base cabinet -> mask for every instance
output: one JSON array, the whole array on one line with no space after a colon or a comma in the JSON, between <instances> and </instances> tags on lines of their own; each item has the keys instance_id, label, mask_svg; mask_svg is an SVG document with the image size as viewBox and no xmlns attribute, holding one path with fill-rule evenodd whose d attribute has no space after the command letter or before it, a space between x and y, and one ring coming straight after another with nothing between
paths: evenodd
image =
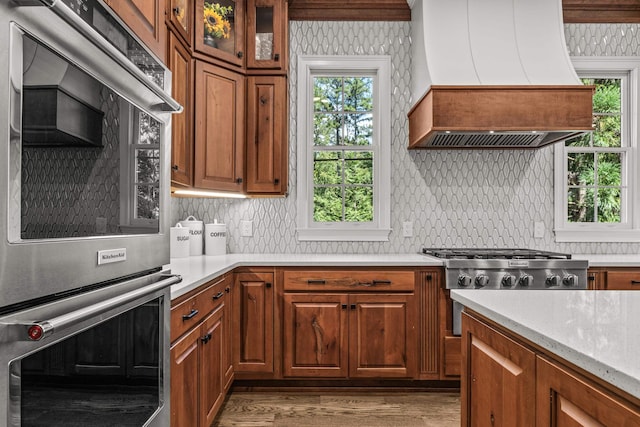
<instances>
[{"instance_id":1,"label":"base cabinet","mask_svg":"<svg viewBox=\"0 0 640 427\"><path fill-rule=\"evenodd\" d=\"M551 355L544 354L521 341L517 336L499 331L492 325L472 314L462 313L462 366L461 397L462 407L461 426L533 426L541 427L608 426L640 426L640 404L637 399L625 400L622 392L585 373L580 373L566 365L564 361Z\"/></svg>"}]
</instances>

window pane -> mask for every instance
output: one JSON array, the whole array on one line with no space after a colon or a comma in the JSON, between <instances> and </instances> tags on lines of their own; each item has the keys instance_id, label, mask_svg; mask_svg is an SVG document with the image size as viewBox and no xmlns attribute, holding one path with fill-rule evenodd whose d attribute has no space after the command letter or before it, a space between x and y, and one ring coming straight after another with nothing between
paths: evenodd
<instances>
[{"instance_id":1,"label":"window pane","mask_svg":"<svg viewBox=\"0 0 640 427\"><path fill-rule=\"evenodd\" d=\"M621 116L594 116L594 125L593 142L594 146L603 147L621 147Z\"/></svg>"},{"instance_id":2,"label":"window pane","mask_svg":"<svg viewBox=\"0 0 640 427\"><path fill-rule=\"evenodd\" d=\"M159 182L160 153L159 150L148 150L138 149L136 152L136 183L155 183Z\"/></svg>"},{"instance_id":3,"label":"window pane","mask_svg":"<svg viewBox=\"0 0 640 427\"><path fill-rule=\"evenodd\" d=\"M338 151L314 151L314 184L317 185L342 184L342 153Z\"/></svg>"},{"instance_id":4,"label":"window pane","mask_svg":"<svg viewBox=\"0 0 640 427\"><path fill-rule=\"evenodd\" d=\"M373 184L373 152L349 151L345 151L345 182L348 184Z\"/></svg>"},{"instance_id":5,"label":"window pane","mask_svg":"<svg viewBox=\"0 0 640 427\"><path fill-rule=\"evenodd\" d=\"M622 158L621 153L598 153L598 186L621 186Z\"/></svg>"},{"instance_id":6,"label":"window pane","mask_svg":"<svg viewBox=\"0 0 640 427\"><path fill-rule=\"evenodd\" d=\"M602 188L598 190L598 222L605 223L619 223L621 220L621 208L620 204L621 196L621 192L620 188Z\"/></svg>"},{"instance_id":7,"label":"window pane","mask_svg":"<svg viewBox=\"0 0 640 427\"><path fill-rule=\"evenodd\" d=\"M159 196L158 187L151 185L146 186L144 185L138 185L136 192L136 208L135 210L136 218L145 219L158 219L159 213Z\"/></svg>"},{"instance_id":8,"label":"window pane","mask_svg":"<svg viewBox=\"0 0 640 427\"><path fill-rule=\"evenodd\" d=\"M343 130L342 119L342 115L336 114L319 113L314 115L314 146L331 146L338 145L341 140Z\"/></svg>"},{"instance_id":9,"label":"window pane","mask_svg":"<svg viewBox=\"0 0 640 427\"><path fill-rule=\"evenodd\" d=\"M593 189L581 188L570 188L568 191L568 213L567 222L594 222L594 193Z\"/></svg>"},{"instance_id":10,"label":"window pane","mask_svg":"<svg viewBox=\"0 0 640 427\"><path fill-rule=\"evenodd\" d=\"M568 174L567 181L568 185L592 185L595 183L594 168L594 153L568 153Z\"/></svg>"},{"instance_id":11,"label":"window pane","mask_svg":"<svg viewBox=\"0 0 640 427\"><path fill-rule=\"evenodd\" d=\"M372 114L366 113L362 114L349 114L345 115L345 134L343 142L344 145L372 145L373 123L373 119Z\"/></svg>"},{"instance_id":12,"label":"window pane","mask_svg":"<svg viewBox=\"0 0 640 427\"><path fill-rule=\"evenodd\" d=\"M342 96L342 78L324 77L314 77L314 111L325 112L331 112L342 111L342 105L343 101Z\"/></svg>"},{"instance_id":13,"label":"window pane","mask_svg":"<svg viewBox=\"0 0 640 427\"><path fill-rule=\"evenodd\" d=\"M140 124L139 129L139 137L138 144L160 144L160 123L144 112L140 112L139 117Z\"/></svg>"},{"instance_id":14,"label":"window pane","mask_svg":"<svg viewBox=\"0 0 640 427\"><path fill-rule=\"evenodd\" d=\"M350 222L369 222L373 221L373 189L370 187L347 187L345 190L345 221Z\"/></svg>"},{"instance_id":15,"label":"window pane","mask_svg":"<svg viewBox=\"0 0 640 427\"><path fill-rule=\"evenodd\" d=\"M577 137L569 139L565 141L565 146L580 147L587 147L591 146L592 133L587 133Z\"/></svg>"},{"instance_id":16,"label":"window pane","mask_svg":"<svg viewBox=\"0 0 640 427\"><path fill-rule=\"evenodd\" d=\"M342 189L339 187L314 187L314 205L313 220L316 222L342 222Z\"/></svg>"},{"instance_id":17,"label":"window pane","mask_svg":"<svg viewBox=\"0 0 640 427\"><path fill-rule=\"evenodd\" d=\"M588 79L589 83L596 86L596 90L593 97L593 109L594 113L620 113L621 109L621 79Z\"/></svg>"},{"instance_id":18,"label":"window pane","mask_svg":"<svg viewBox=\"0 0 640 427\"><path fill-rule=\"evenodd\" d=\"M373 107L373 79L370 77L353 77L344 79L344 111L372 111Z\"/></svg>"}]
</instances>

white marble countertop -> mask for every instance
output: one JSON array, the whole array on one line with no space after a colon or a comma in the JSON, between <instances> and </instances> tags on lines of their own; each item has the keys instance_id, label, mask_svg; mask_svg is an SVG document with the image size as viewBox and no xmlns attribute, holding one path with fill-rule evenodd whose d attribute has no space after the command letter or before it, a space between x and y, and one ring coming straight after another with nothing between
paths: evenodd
<instances>
[{"instance_id":1,"label":"white marble countertop","mask_svg":"<svg viewBox=\"0 0 640 427\"><path fill-rule=\"evenodd\" d=\"M451 290L451 297L464 305L556 355L640 399L640 291L604 291L570 290L563 291L533 290L514 292L499 290Z\"/></svg>"},{"instance_id":2,"label":"white marble countertop","mask_svg":"<svg viewBox=\"0 0 640 427\"><path fill-rule=\"evenodd\" d=\"M443 266L442 260L437 258L416 253L398 254L284 254L231 254L216 256L194 256L182 258L172 258L169 265L164 266L165 270L170 269L172 273L182 275L182 282L171 287L171 298L174 299L207 282L237 267L246 266L262 267L267 266L284 266L361 267L371 267L375 266L392 267L410 266L415 267Z\"/></svg>"},{"instance_id":3,"label":"white marble countertop","mask_svg":"<svg viewBox=\"0 0 640 427\"><path fill-rule=\"evenodd\" d=\"M589 260L589 267L640 267L640 254L605 255L595 254L573 254L572 259Z\"/></svg>"}]
</instances>

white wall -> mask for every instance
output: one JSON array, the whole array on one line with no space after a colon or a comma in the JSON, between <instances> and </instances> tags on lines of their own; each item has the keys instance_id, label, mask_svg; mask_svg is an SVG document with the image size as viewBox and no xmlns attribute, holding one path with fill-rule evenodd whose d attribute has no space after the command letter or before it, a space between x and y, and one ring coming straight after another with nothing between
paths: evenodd
<instances>
[{"instance_id":1,"label":"white wall","mask_svg":"<svg viewBox=\"0 0 640 427\"><path fill-rule=\"evenodd\" d=\"M521 247L577 253L640 253L640 244L555 244L553 236L553 146L533 151L523 150L407 151L408 129L406 114L414 100L410 99L410 22L321 22L291 21L290 26L290 125L289 194L288 198L246 200L172 199L172 222L193 215L210 223L215 218L228 224L228 246L230 252L353 253L373 253L416 252L423 246L438 247ZM387 54L392 56L392 229L389 242L297 242L295 237L296 199L296 88L297 78L296 59L299 54L329 55L352 54ZM566 25L565 32L571 55L640 55L639 36L640 25L589 25ZM254 221L254 237L240 237L239 225L242 219ZM414 238L402 238L403 221L414 221ZM544 222L545 233L543 238L533 239L533 228L536 221Z\"/></svg>"}]
</instances>

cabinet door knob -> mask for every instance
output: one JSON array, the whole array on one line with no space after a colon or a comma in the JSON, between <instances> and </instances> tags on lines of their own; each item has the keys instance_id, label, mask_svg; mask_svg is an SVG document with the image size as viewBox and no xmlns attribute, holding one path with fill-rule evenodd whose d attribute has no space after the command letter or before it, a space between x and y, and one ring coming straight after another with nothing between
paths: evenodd
<instances>
[{"instance_id":1,"label":"cabinet door knob","mask_svg":"<svg viewBox=\"0 0 640 427\"><path fill-rule=\"evenodd\" d=\"M205 344L207 344L211 339L212 335L211 334L207 334L201 338L201 341Z\"/></svg>"},{"instance_id":2,"label":"cabinet door knob","mask_svg":"<svg viewBox=\"0 0 640 427\"><path fill-rule=\"evenodd\" d=\"M228 293L230 293L230 287L226 287L228 288L225 288L225 292Z\"/></svg>"},{"instance_id":3,"label":"cabinet door knob","mask_svg":"<svg viewBox=\"0 0 640 427\"><path fill-rule=\"evenodd\" d=\"M264 95L262 96L261 96L259 100L261 106L262 105L266 105L268 100L267 99Z\"/></svg>"},{"instance_id":4,"label":"cabinet door knob","mask_svg":"<svg viewBox=\"0 0 640 427\"><path fill-rule=\"evenodd\" d=\"M243 179L241 178L237 178L236 181L237 184L241 184L243 181Z\"/></svg>"},{"instance_id":5,"label":"cabinet door knob","mask_svg":"<svg viewBox=\"0 0 640 427\"><path fill-rule=\"evenodd\" d=\"M268 282L266 283L265 284L266 288L270 288L272 287L272 283Z\"/></svg>"},{"instance_id":6,"label":"cabinet door knob","mask_svg":"<svg viewBox=\"0 0 640 427\"><path fill-rule=\"evenodd\" d=\"M279 61L280 57L281 56L277 53L275 54L274 55L274 61Z\"/></svg>"},{"instance_id":7,"label":"cabinet door knob","mask_svg":"<svg viewBox=\"0 0 640 427\"><path fill-rule=\"evenodd\" d=\"M280 181L277 177L275 180L274 178L274 183L275 185L279 185Z\"/></svg>"},{"instance_id":8,"label":"cabinet door knob","mask_svg":"<svg viewBox=\"0 0 640 427\"><path fill-rule=\"evenodd\" d=\"M179 166L177 165L173 165L171 169L174 171L178 171L179 170Z\"/></svg>"},{"instance_id":9,"label":"cabinet door knob","mask_svg":"<svg viewBox=\"0 0 640 427\"><path fill-rule=\"evenodd\" d=\"M344 311L345 310L347 309L347 304L342 304L341 307Z\"/></svg>"},{"instance_id":10,"label":"cabinet door knob","mask_svg":"<svg viewBox=\"0 0 640 427\"><path fill-rule=\"evenodd\" d=\"M238 51L237 53L237 57L241 59L243 57L243 53L242 51Z\"/></svg>"},{"instance_id":11,"label":"cabinet door knob","mask_svg":"<svg viewBox=\"0 0 640 427\"><path fill-rule=\"evenodd\" d=\"M350 310L355 310L356 308L356 304L351 304L350 308L352 309Z\"/></svg>"}]
</instances>

